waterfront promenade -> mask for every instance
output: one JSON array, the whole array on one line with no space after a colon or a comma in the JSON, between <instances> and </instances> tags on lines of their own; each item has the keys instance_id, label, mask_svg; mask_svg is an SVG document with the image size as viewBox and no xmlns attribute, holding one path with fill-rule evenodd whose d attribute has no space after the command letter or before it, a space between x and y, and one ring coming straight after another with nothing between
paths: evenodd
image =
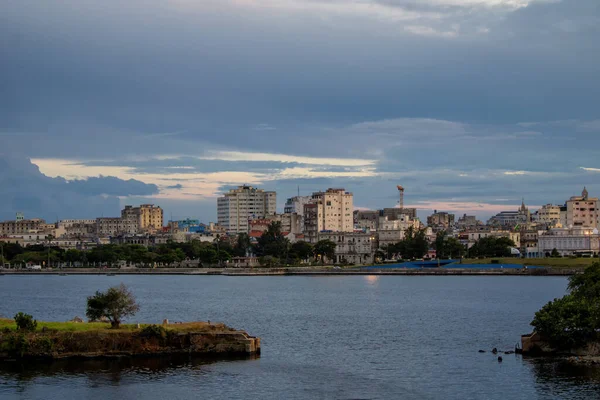
<instances>
[{"instance_id":1,"label":"waterfront promenade","mask_svg":"<svg viewBox=\"0 0 600 400\"><path fill-rule=\"evenodd\" d=\"M328 267L273 268L135 268L117 269L81 268L67 268L47 270L1 269L0 274L9 275L139 275L210 275L233 276L291 276L296 275L300 276L371 275L413 275L470 276L477 275L500 276L568 276L577 273L579 269L527 268L517 268L513 266L489 265L479 265L460 268L400 268L381 266L336 268Z\"/></svg>"}]
</instances>

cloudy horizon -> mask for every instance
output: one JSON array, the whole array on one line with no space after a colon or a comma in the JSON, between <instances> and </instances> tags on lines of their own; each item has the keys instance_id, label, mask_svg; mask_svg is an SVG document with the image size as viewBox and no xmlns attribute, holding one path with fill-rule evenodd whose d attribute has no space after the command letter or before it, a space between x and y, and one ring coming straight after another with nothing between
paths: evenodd
<instances>
[{"instance_id":1,"label":"cloudy horizon","mask_svg":"<svg viewBox=\"0 0 600 400\"><path fill-rule=\"evenodd\" d=\"M556 0L208 0L131 1L59 0L50 4L40 0L25 0L0 4L0 55L2 62L0 105L0 219L8 219L23 210L27 217L62 218L88 218L118 214L123 204L158 203L168 218L197 217L207 222L216 220L216 196L242 183L277 191L280 212L287 197L340 186L354 193L355 207L373 209L393 206L397 203L396 184L406 186L406 203L420 209L422 219L433 210L472 214L484 219L502 210L515 210L523 199L531 209L547 203L561 204L587 186L591 196L600 196L600 116L598 112L600 57L600 11L595 0L572 2Z\"/></svg>"}]
</instances>

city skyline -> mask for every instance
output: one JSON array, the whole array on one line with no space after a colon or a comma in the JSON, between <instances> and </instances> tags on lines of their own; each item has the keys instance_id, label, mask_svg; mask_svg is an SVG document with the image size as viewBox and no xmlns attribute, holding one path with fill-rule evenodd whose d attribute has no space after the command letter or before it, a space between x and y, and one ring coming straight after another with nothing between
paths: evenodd
<instances>
[{"instance_id":1,"label":"city skyline","mask_svg":"<svg viewBox=\"0 0 600 400\"><path fill-rule=\"evenodd\" d=\"M421 219L434 210L473 214L483 219L503 210L517 209L522 197L530 207L563 202L586 185L591 194L600 193L600 169L595 152L600 144L600 121L595 104L599 92L597 40L600 33L596 1L492 0L361 1L339 0L176 1L155 5L135 0L125 5L111 1L101 3L66 1L51 6L33 1L0 4L0 36L11 39L0 43L3 62L0 139L0 218L12 218L17 210L32 216L79 218L116 215L124 204L156 203L162 206L166 215L216 220L216 197L234 186L247 184L278 192L278 208L300 188L303 194L340 186L353 192L355 207L374 209L396 205L395 184L406 186L406 204L422 210Z\"/></svg>"}]
</instances>

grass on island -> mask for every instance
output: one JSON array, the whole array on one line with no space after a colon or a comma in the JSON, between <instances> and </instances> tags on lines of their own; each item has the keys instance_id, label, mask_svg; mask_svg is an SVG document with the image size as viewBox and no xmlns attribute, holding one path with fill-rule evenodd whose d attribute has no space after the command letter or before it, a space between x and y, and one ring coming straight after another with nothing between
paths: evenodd
<instances>
[{"instance_id":1,"label":"grass on island","mask_svg":"<svg viewBox=\"0 0 600 400\"><path fill-rule=\"evenodd\" d=\"M154 324L140 324L140 328L137 328L137 324L121 324L120 329L112 329L109 323L97 322L54 322L38 321L37 326L37 332L45 328L52 331L65 332L88 332L92 331L115 332L121 333L137 331ZM232 331L235 330L221 323L212 323L197 321L198 322L180 323L171 323L167 325L155 324L163 326L166 330L173 330L179 332L215 332ZM13 319L0 319L0 331L6 329L16 330L17 326Z\"/></svg>"},{"instance_id":2,"label":"grass on island","mask_svg":"<svg viewBox=\"0 0 600 400\"><path fill-rule=\"evenodd\" d=\"M583 269L588 267L599 260L596 258L572 258L565 257L561 258L496 258L474 259L463 259L461 264L491 264L492 260L498 260L498 264L520 264L526 266L533 266L570 269Z\"/></svg>"}]
</instances>

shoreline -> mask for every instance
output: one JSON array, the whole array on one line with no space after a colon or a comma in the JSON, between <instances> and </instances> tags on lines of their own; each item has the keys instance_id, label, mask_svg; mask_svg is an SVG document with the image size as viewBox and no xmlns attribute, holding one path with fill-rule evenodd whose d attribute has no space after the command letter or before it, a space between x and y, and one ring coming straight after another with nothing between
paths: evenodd
<instances>
[{"instance_id":1,"label":"shoreline","mask_svg":"<svg viewBox=\"0 0 600 400\"><path fill-rule=\"evenodd\" d=\"M0 270L0 275L56 275L60 276L71 275L103 275L107 276L126 275L186 275L209 276L317 276L386 275L427 276L569 276L579 273L578 269L566 269L539 268L533 269L501 268L487 269L467 268L396 268L358 267L338 270L329 268L309 267L305 268L177 268L143 269L108 269L104 270L81 268L67 268L55 270Z\"/></svg>"}]
</instances>

